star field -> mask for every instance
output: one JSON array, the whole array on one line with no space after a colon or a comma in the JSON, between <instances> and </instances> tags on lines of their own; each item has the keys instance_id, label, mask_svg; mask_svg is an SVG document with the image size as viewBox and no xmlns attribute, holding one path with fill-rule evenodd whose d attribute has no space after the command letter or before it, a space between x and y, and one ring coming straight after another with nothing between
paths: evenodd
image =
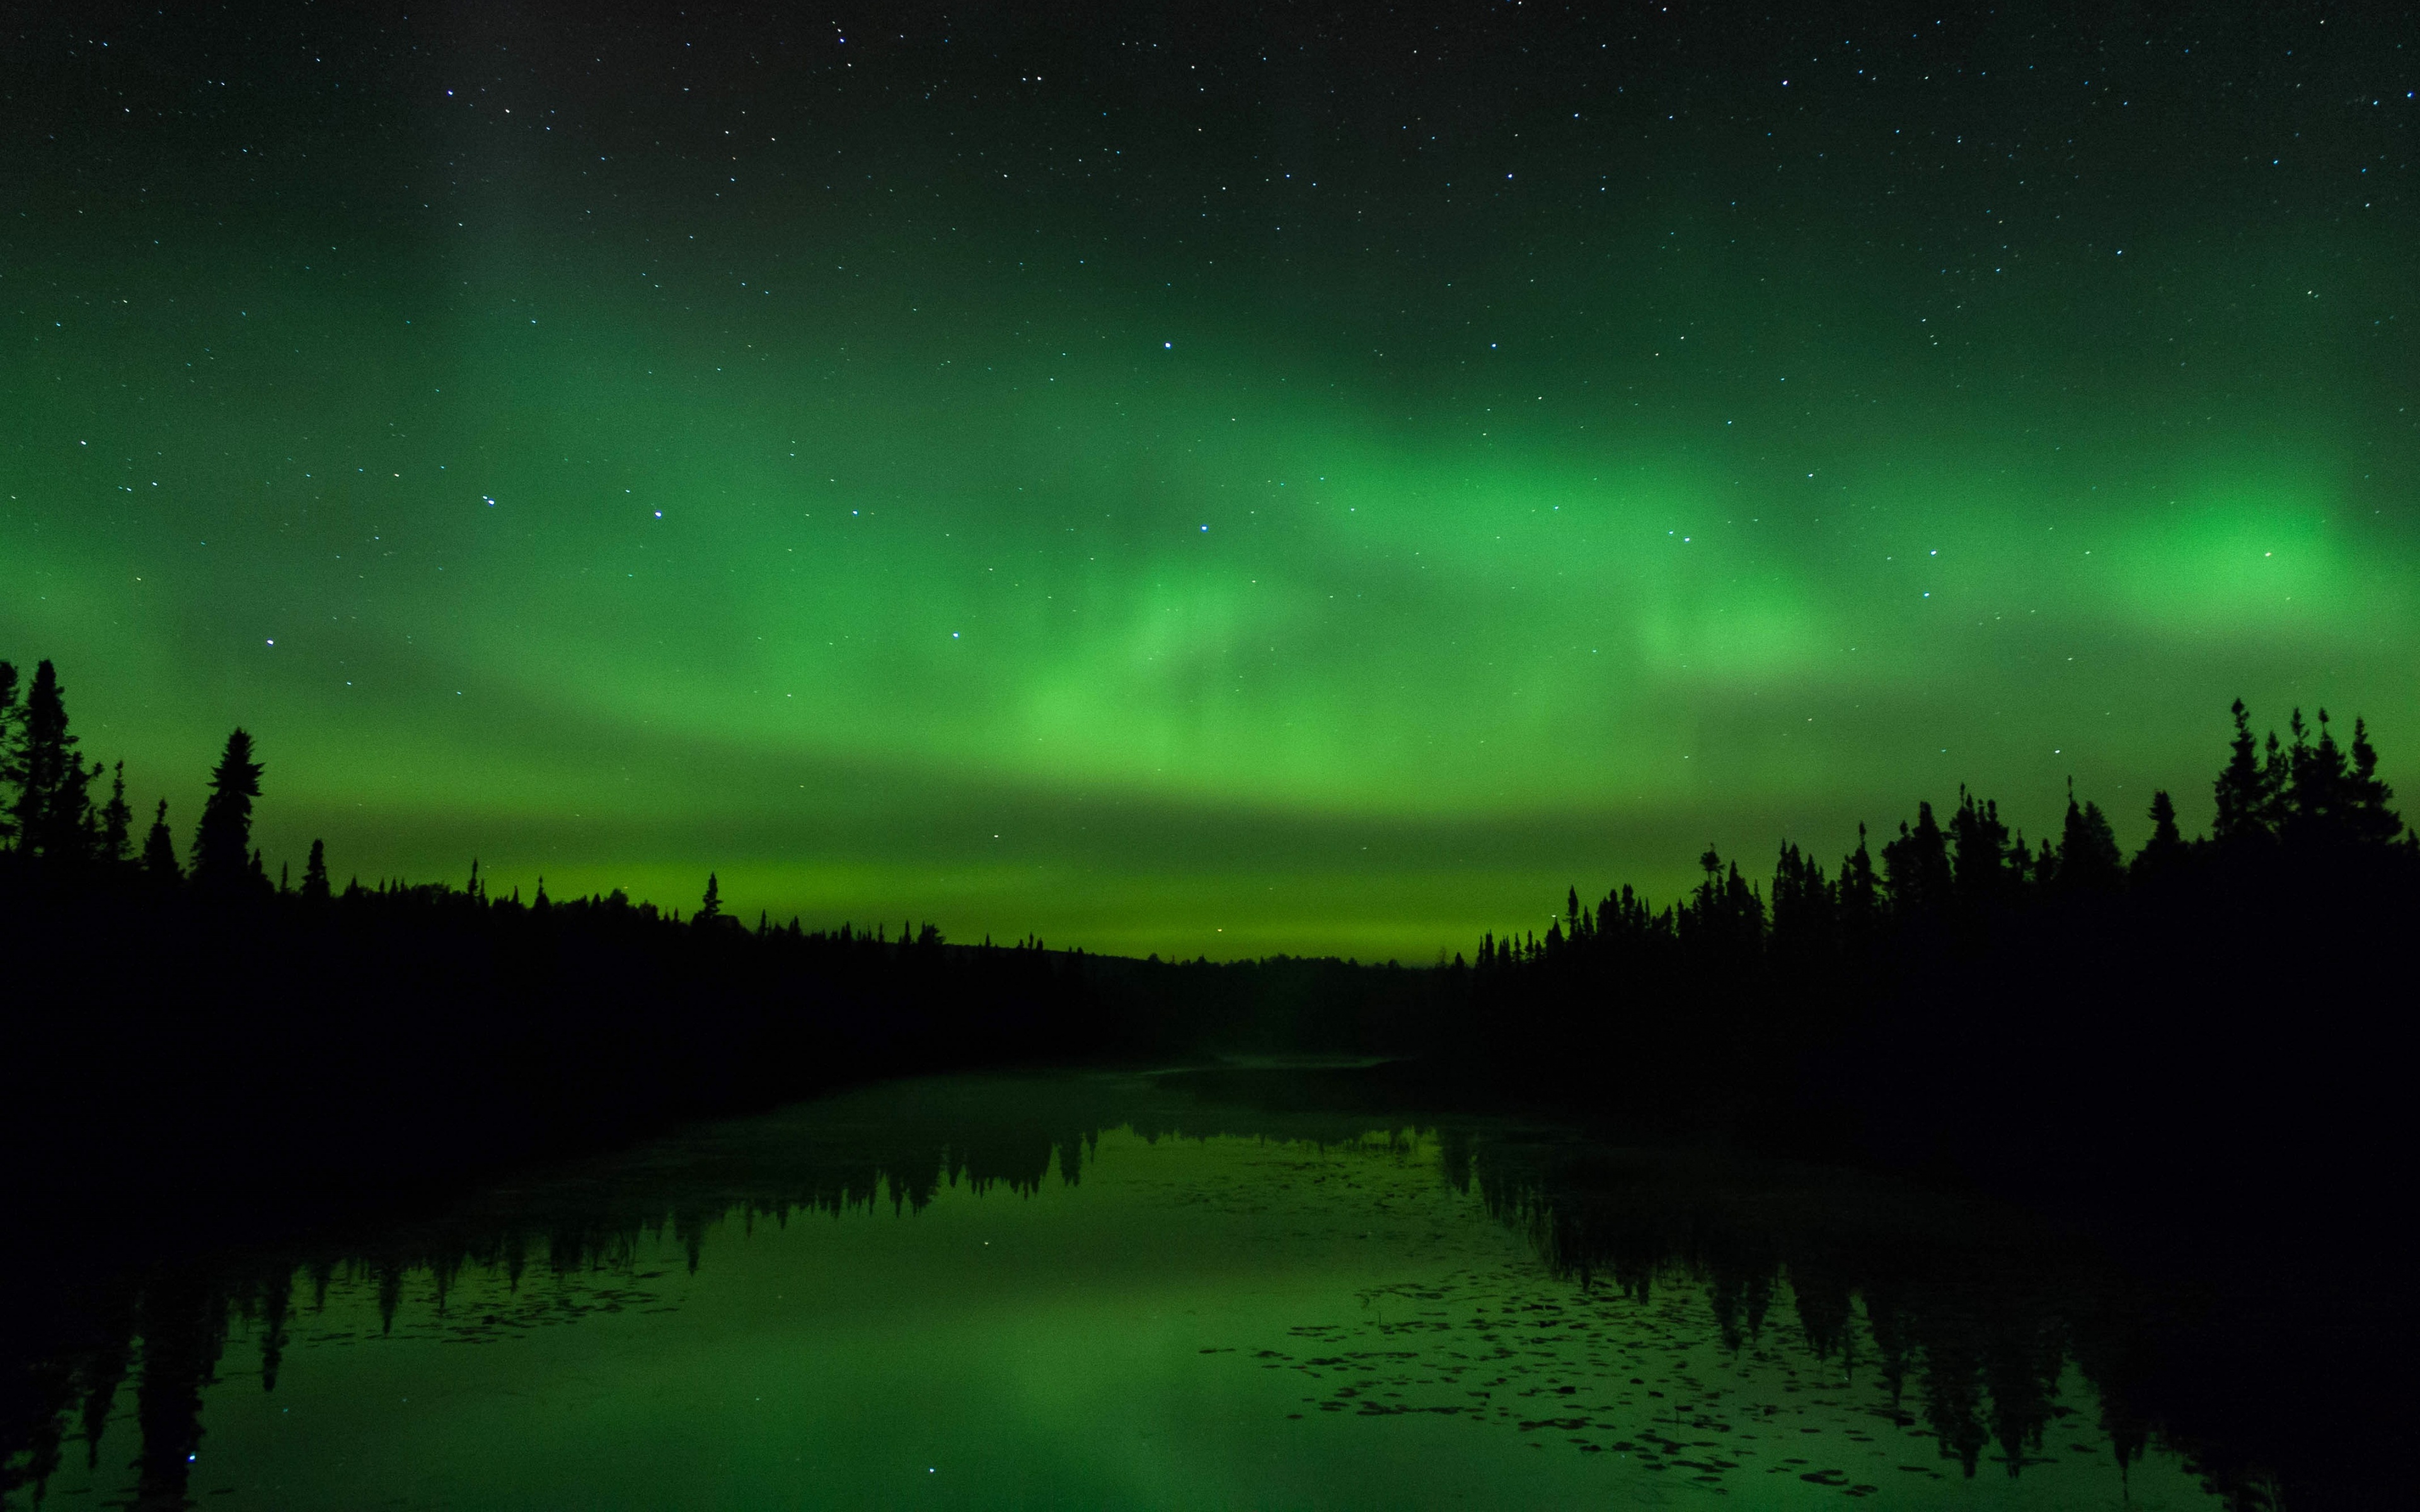
<instances>
[{"instance_id":1,"label":"star field","mask_svg":"<svg viewBox=\"0 0 2420 1512\"><path fill-rule=\"evenodd\" d=\"M767 12L54 9L12 24L0 89L29 143L0 174L0 653L57 658L84 742L189 826L214 745L239 720L262 741L271 866L324 834L337 874L489 877L691 904L711 867L733 907L1134 950L1432 956L1621 878L1669 895L1709 838L1760 870L1784 833L1825 855L1967 782L2039 834L2075 779L2136 840L2155 783L2199 823L2235 696L2269 724L2295 702L2368 717L2395 780L2412 788L2420 411L2412 373L2414 27L2384 8L2247 7L2106 18L1840 6L1730 21L1676 8L1495 5L1454 11L1068 6L1043 19L922 6Z\"/></svg>"}]
</instances>

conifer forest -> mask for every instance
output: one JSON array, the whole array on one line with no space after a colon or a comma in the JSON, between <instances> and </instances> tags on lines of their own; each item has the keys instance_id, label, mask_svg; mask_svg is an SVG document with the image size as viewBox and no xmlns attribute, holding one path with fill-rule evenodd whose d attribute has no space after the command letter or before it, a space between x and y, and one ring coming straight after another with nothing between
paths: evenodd
<instances>
[{"instance_id":1,"label":"conifer forest","mask_svg":"<svg viewBox=\"0 0 2420 1512\"><path fill-rule=\"evenodd\" d=\"M2420 929L2420 24L2393 4L1426 3L1058 4L25 0L0 15L0 1512L861 1508L926 1512L1879 1507L1899 1512L2369 1512L2404 1504L2420 1452L2420 1300L2408 1228Z\"/></svg>"}]
</instances>

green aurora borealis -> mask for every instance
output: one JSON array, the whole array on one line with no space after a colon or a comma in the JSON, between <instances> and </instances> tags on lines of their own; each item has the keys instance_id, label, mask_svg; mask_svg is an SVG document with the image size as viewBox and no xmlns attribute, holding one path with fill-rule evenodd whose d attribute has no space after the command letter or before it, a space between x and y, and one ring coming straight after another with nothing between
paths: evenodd
<instances>
[{"instance_id":1,"label":"green aurora borealis","mask_svg":"<svg viewBox=\"0 0 2420 1512\"><path fill-rule=\"evenodd\" d=\"M226 727L253 729L270 766L259 827L272 871L324 835L337 876L492 879L692 905L710 867L734 908L1133 951L1431 957L1624 879L1668 898L1710 838L1757 873L1785 833L1825 857L1969 783L2035 835L2055 824L2070 774L2137 841L2155 783L2203 825L2233 697L2280 726L2291 702L2368 717L2398 787L2420 793L2415 277L2409 23L2281 9L2219 26L2114 22L2105 33L1829 17L1786 32L1478 9L1457 29L1273 11L1264 25L1099 8L1047 31L919 10L912 20L510 20L311 14L222 38L200 21L29 22L0 78L50 138L0 172L0 655L55 657L87 752L125 762L138 810L164 794L182 841Z\"/></svg>"}]
</instances>

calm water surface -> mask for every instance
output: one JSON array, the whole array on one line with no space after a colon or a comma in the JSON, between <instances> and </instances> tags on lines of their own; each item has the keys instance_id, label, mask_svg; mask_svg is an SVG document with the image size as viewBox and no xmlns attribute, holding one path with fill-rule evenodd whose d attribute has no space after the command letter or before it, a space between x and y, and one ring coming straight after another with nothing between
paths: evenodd
<instances>
[{"instance_id":1,"label":"calm water surface","mask_svg":"<svg viewBox=\"0 0 2420 1512\"><path fill-rule=\"evenodd\" d=\"M2049 1240L1854 1179L1627 1153L1511 1125L1265 1110L1202 1094L1198 1079L1073 1075L930 1081L886 1087L699 1134L491 1195L442 1221L341 1252L255 1255L140 1278L118 1295L121 1321L52 1369L55 1412L13 1454L8 1506L411 1507L1557 1507L1683 1504L2184 1508L2223 1503L2094 1379L2118 1380L2092 1273Z\"/></svg>"}]
</instances>

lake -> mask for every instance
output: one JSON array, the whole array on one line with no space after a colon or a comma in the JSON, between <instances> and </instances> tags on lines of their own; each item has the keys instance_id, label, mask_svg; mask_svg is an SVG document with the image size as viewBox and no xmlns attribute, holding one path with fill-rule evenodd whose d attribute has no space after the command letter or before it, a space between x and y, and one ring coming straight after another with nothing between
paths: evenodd
<instances>
[{"instance_id":1,"label":"lake","mask_svg":"<svg viewBox=\"0 0 2420 1512\"><path fill-rule=\"evenodd\" d=\"M2137 1291L2081 1242L2013 1214L1842 1172L1602 1144L1547 1124L1400 1112L1353 1088L1352 1072L1269 1069L1159 1075L1099 1072L926 1079L860 1090L499 1185L453 1209L339 1242L239 1248L159 1265L96 1269L15 1308L6 1506L260 1507L1600 1507L1604 1505L2195 1507L2269 1500L2258 1467L2163 1431Z\"/></svg>"}]
</instances>

